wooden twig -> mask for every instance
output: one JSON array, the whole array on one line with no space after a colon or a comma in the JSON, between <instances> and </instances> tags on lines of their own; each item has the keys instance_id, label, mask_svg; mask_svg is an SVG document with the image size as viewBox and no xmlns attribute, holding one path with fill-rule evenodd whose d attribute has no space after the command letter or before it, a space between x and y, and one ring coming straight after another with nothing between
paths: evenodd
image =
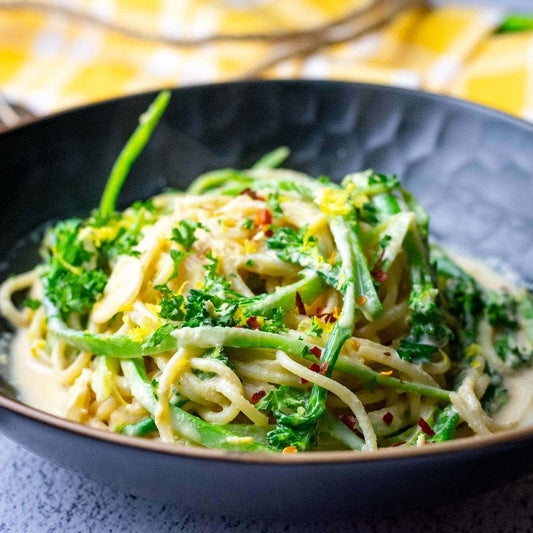
<instances>
[{"instance_id":1,"label":"wooden twig","mask_svg":"<svg viewBox=\"0 0 533 533\"><path fill-rule=\"evenodd\" d=\"M244 73L239 79L249 79L258 77L264 71L275 66L279 63L289 59L308 56L326 46L349 41L360 37L385 25L395 18L399 13L405 9L418 6L422 7L427 5L427 0L397 0L393 2L387 1L377 4L370 10L351 24L346 23L342 26L331 28L323 34L321 40L313 40L309 38L301 39L298 43L294 43L292 48L275 55Z\"/></svg>"},{"instance_id":2,"label":"wooden twig","mask_svg":"<svg viewBox=\"0 0 533 533\"><path fill-rule=\"evenodd\" d=\"M179 46L183 47L199 45L213 42L234 41L249 41L258 40L279 41L304 37L315 38L332 29L355 21L359 18L365 16L379 6L401 4L403 0L372 0L370 4L354 10L341 18L319 27L300 31L284 31L264 33L234 34L215 34L203 37L193 38L181 38L142 30L111 21L94 14L63 4L59 5L31 0L1 0L0 5L0 10L18 11L23 10L30 10L59 15L83 24L88 24L133 38L173 46Z\"/></svg>"}]
</instances>

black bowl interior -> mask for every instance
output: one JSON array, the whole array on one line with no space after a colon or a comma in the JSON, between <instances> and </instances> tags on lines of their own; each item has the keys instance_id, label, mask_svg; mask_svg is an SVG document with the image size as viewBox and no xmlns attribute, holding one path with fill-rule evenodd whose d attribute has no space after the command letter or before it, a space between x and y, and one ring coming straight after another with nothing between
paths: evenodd
<instances>
[{"instance_id":1,"label":"black bowl interior","mask_svg":"<svg viewBox=\"0 0 533 533\"><path fill-rule=\"evenodd\" d=\"M292 150L286 166L317 176L326 175L338 180L350 172L371 167L382 173L395 173L431 213L432 236L473 256L500 258L519 273L526 282L533 282L530 266L533 262L533 125L475 105L443 97L394 88L335 82L272 81L211 85L174 90L171 103L147 148L134 166L120 198L123 207L138 199L145 199L167 187L183 188L197 175L208 170L230 166L247 168L265 153L283 144ZM110 101L53 116L0 135L0 178L3 190L0 223L0 281L11 272L25 271L38 261L39 229L49 220L87 214L97 205L112 164L155 92ZM7 417L3 429L38 452L40 448L28 432L44 425ZM48 430L52 444L44 455L77 469L80 460L72 446L62 460L54 459L55 442L65 437L57 429L57 438ZM449 470L444 459L431 464L436 465L434 489L438 494L437 478L445 480ZM126 470L114 483L104 471L94 476L126 489ZM164 454L142 455L139 449L138 460L165 461ZM12 398L15 393L6 380L0 380L0 391ZM105 455L112 445L103 443L97 448L88 443L89 450ZM234 482L225 477L218 494ZM472 471L480 473L472 453ZM2 321L0 329L7 331L9 326ZM81 471L90 472L90 466L79 467ZM198 494L207 487L198 483ZM346 474L355 475L355 470L347 469ZM499 455L494 451L494 461L499 462Z\"/></svg>"}]
</instances>

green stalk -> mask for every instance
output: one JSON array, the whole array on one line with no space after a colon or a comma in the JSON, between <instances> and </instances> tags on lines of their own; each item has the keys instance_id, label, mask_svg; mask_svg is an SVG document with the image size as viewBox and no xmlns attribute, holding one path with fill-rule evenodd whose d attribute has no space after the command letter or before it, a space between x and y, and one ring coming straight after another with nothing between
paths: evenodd
<instances>
[{"instance_id":1,"label":"green stalk","mask_svg":"<svg viewBox=\"0 0 533 533\"><path fill-rule=\"evenodd\" d=\"M326 410L320 420L320 429L329 433L334 438L347 446L351 449L361 451L364 445L364 441L359 437L342 422L327 410Z\"/></svg>"},{"instance_id":2,"label":"green stalk","mask_svg":"<svg viewBox=\"0 0 533 533\"><path fill-rule=\"evenodd\" d=\"M187 439L208 448L223 449L231 451L252 452L272 452L273 450L256 442L246 443L238 442L239 436L224 428L207 422L175 406L169 406L172 425L177 432ZM156 407L156 401L154 390L147 378L143 360L121 360L122 370L130 386L131 392L137 400L152 416Z\"/></svg>"},{"instance_id":3,"label":"green stalk","mask_svg":"<svg viewBox=\"0 0 533 533\"><path fill-rule=\"evenodd\" d=\"M119 358L139 358L171 350L176 350L182 346L194 346L205 349L221 346L237 348L263 348L275 350L279 349L289 354L317 362L316 358L308 352L311 345L303 341L286 336L272 333L246 329L205 326L176 329L166 336L159 345L148 346L149 337L140 342L126 336L91 334L69 328L57 315L48 314L48 330L79 350L88 351L97 355L106 355ZM400 390L418 393L439 399L448 398L449 391L383 375L361 364L343 359L336 361L335 369L358 378L363 381ZM42 303L49 309L49 303L45 298Z\"/></svg>"},{"instance_id":4,"label":"green stalk","mask_svg":"<svg viewBox=\"0 0 533 533\"><path fill-rule=\"evenodd\" d=\"M314 272L309 270L304 270L302 279L290 285L278 288L275 292L252 300L243 304L247 312L261 315L273 308L279 308L284 311L288 312L295 308L295 299L297 291L304 303L312 302L322 292L324 285L323 279Z\"/></svg>"},{"instance_id":5,"label":"green stalk","mask_svg":"<svg viewBox=\"0 0 533 533\"><path fill-rule=\"evenodd\" d=\"M371 319L381 310L381 304L377 295L371 279L366 260L362 254L357 230L346 217L337 217L330 220L330 228L340 254L344 278L341 290L343 297L343 307L340 315L332 330L322 354L321 361L324 375L330 377L334 369L340 352L345 342L352 337L356 316L357 308ZM287 435L289 439L294 438L294 431L287 431L298 427L299 433L299 446L307 449L316 437L318 421L325 411L325 402L327 395L327 391L318 385L314 384L304 413L296 413L279 416L277 427L271 434L273 439L283 441L281 435ZM364 295L365 301L357 300Z\"/></svg>"},{"instance_id":6,"label":"green stalk","mask_svg":"<svg viewBox=\"0 0 533 533\"><path fill-rule=\"evenodd\" d=\"M335 366L335 370L346 373L358 378L372 386L379 385L402 391L415 393L434 398L440 401L449 401L450 391L431 386L403 380L389 376L385 376L369 368L364 365L341 357L337 362Z\"/></svg>"},{"instance_id":7,"label":"green stalk","mask_svg":"<svg viewBox=\"0 0 533 533\"><path fill-rule=\"evenodd\" d=\"M187 189L187 193L198 195L208 192L221 187L229 182L234 182L239 183L242 188L241 190L254 183L254 179L245 175L238 171L233 169L219 169L201 175L192 182Z\"/></svg>"},{"instance_id":8,"label":"green stalk","mask_svg":"<svg viewBox=\"0 0 533 533\"><path fill-rule=\"evenodd\" d=\"M125 425L119 432L125 435L139 437L143 437L153 432L157 432L157 427L153 418L152 417L148 417L136 423Z\"/></svg>"},{"instance_id":9,"label":"green stalk","mask_svg":"<svg viewBox=\"0 0 533 533\"><path fill-rule=\"evenodd\" d=\"M503 22L497 30L497 33L513 33L520 32L529 31L533 30L533 16L524 14L514 14L508 16Z\"/></svg>"},{"instance_id":10,"label":"green stalk","mask_svg":"<svg viewBox=\"0 0 533 533\"><path fill-rule=\"evenodd\" d=\"M456 409L451 403L442 410L437 418L434 429L435 435L429 439L432 442L444 442L452 439L455 433L459 419L459 414Z\"/></svg>"},{"instance_id":11,"label":"green stalk","mask_svg":"<svg viewBox=\"0 0 533 533\"><path fill-rule=\"evenodd\" d=\"M290 149L286 146L282 146L268 153L262 157L253 165L252 169L270 169L278 167L289 157L290 153Z\"/></svg>"},{"instance_id":12,"label":"green stalk","mask_svg":"<svg viewBox=\"0 0 533 533\"><path fill-rule=\"evenodd\" d=\"M145 113L140 117L138 126L120 153L112 169L100 203L99 211L102 216L107 216L115 210L118 197L121 189L133 164L138 157L149 140L163 113L168 105L171 95L170 91L161 91Z\"/></svg>"}]
</instances>

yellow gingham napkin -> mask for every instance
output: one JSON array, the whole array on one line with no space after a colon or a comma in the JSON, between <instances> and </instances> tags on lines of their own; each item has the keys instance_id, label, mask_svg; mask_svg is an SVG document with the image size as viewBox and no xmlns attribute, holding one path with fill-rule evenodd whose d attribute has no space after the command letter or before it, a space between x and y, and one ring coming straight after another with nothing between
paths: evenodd
<instances>
[{"instance_id":1,"label":"yellow gingham napkin","mask_svg":"<svg viewBox=\"0 0 533 533\"><path fill-rule=\"evenodd\" d=\"M255 77L318 78L365 81L410 87L446 93L490 105L533 120L533 32L496 35L495 31L505 15L501 10L488 7L427 7L422 0L72 0L0 1L0 94L38 113L45 113L118 95L169 86ZM374 30L361 32L362 19L370 27L376 22Z\"/></svg>"}]
</instances>

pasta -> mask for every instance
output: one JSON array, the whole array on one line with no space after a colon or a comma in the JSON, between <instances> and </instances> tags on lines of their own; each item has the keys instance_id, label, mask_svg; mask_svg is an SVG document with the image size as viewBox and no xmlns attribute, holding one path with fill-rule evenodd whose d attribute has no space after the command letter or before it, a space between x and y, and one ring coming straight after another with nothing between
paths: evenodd
<instances>
[{"instance_id":1,"label":"pasta","mask_svg":"<svg viewBox=\"0 0 533 533\"><path fill-rule=\"evenodd\" d=\"M350 174L339 184L278 167L288 153L283 147L267 155L250 170L221 169L201 176L184 192L167 192L117 213L115 203L130 166L147 141L169 99L163 92L146 114L115 165L99 209L86 219L68 219L48 229L43 242L43 262L30 272L9 278L0 288L0 311L13 323L33 364L48 370L46 379L56 381L65 393L60 402L60 415L93 427L180 444L230 450L285 453L330 449L374 450L391 446L418 446L473 434L486 434L524 422L532 394L505 423L496 417L512 394L514 378L527 376L533 355L533 304L529 292L504 281L491 288L469 267L449 257L440 247L428 245L428 219L422 208L394 177L367 171ZM12 297L23 290L28 294L23 308L16 308Z\"/></svg>"}]
</instances>

